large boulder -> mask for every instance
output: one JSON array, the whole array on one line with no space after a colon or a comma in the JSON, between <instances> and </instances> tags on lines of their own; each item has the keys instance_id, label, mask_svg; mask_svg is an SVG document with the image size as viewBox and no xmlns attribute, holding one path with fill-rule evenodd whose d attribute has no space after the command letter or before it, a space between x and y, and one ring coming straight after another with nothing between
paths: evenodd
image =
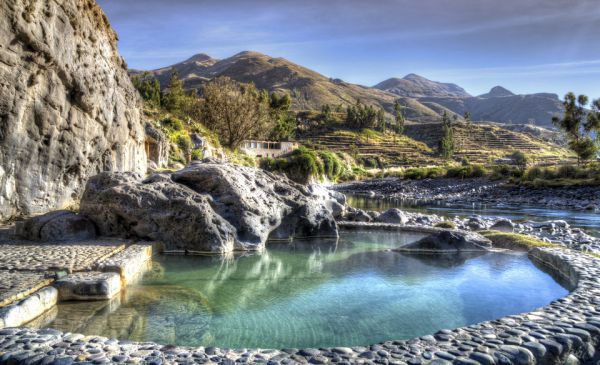
<instances>
[{"instance_id":1,"label":"large boulder","mask_svg":"<svg viewBox=\"0 0 600 365\"><path fill-rule=\"evenodd\" d=\"M440 252L444 253L451 252L480 251L486 251L492 248L492 242L488 239L474 232L470 232L451 230L445 230L434 234L430 235L410 244L408 244L396 249L401 252Z\"/></svg>"},{"instance_id":2,"label":"large boulder","mask_svg":"<svg viewBox=\"0 0 600 365\"><path fill-rule=\"evenodd\" d=\"M263 248L268 238L313 237L338 237L337 226L325 200L312 194L303 186L294 183L286 178L257 169L207 161L203 163L196 163L182 170L172 173L155 174L146 179L131 173L102 173L89 180L80 205L80 210L97 224L99 232L104 235L142 238L164 242L167 250L181 250L191 252L229 252L235 250L258 250Z\"/></svg>"},{"instance_id":3,"label":"large boulder","mask_svg":"<svg viewBox=\"0 0 600 365\"><path fill-rule=\"evenodd\" d=\"M127 67L117 50L117 37L100 7L92 0L30 1L14 0L1 0L0 8L0 221L13 217L39 214L73 205L79 200L87 179L101 171L146 171L145 136L139 105L139 97L127 74Z\"/></svg>"},{"instance_id":4,"label":"large boulder","mask_svg":"<svg viewBox=\"0 0 600 365\"><path fill-rule=\"evenodd\" d=\"M61 210L47 213L43 215L31 218L17 223L15 229L16 235L24 239L38 241L59 241L82 240L92 239L96 237L96 229L94 224L86 217L70 211Z\"/></svg>"},{"instance_id":5,"label":"large boulder","mask_svg":"<svg viewBox=\"0 0 600 365\"><path fill-rule=\"evenodd\" d=\"M405 224L408 222L408 218L404 212L399 209L395 208L391 208L383 213L377 217L376 221L383 223L401 224Z\"/></svg>"}]
</instances>

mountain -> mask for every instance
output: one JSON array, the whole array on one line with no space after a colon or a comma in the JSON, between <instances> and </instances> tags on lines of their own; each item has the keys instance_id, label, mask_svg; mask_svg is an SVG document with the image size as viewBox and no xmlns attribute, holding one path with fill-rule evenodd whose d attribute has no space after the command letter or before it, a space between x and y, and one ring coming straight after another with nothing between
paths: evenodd
<instances>
[{"instance_id":1,"label":"mountain","mask_svg":"<svg viewBox=\"0 0 600 365\"><path fill-rule=\"evenodd\" d=\"M402 104L408 120L418 122L429 122L438 121L443 113L463 115L466 111L470 112L474 121L485 121L507 123L525 123L533 119L542 126L550 126L552 116L562 112L562 106L556 95L543 93L527 95L517 95L499 85L493 88L488 93L474 97L456 84L433 81L415 74L409 74L402 78L390 78L372 87L358 85L327 77L283 58L275 58L256 52L246 51L221 60L215 59L205 54L197 54L182 62L156 70L148 71L157 77L163 88L167 87L171 73L175 70L183 81L186 88L200 90L203 84L216 77L227 76L239 82L252 82L259 88L266 89L272 92L288 92L292 97L294 110L319 110L325 103L333 106L354 104L358 99L363 103L382 107L391 113L396 99ZM133 75L144 71L131 71Z\"/></svg>"},{"instance_id":2,"label":"mountain","mask_svg":"<svg viewBox=\"0 0 600 365\"><path fill-rule=\"evenodd\" d=\"M421 76L414 74L410 74L401 79L397 78L391 78L380 83L374 86L375 89L383 90L397 95L414 98L425 97L471 97L464 89L455 84L449 83L443 83L429 80Z\"/></svg>"},{"instance_id":3,"label":"mountain","mask_svg":"<svg viewBox=\"0 0 600 365\"><path fill-rule=\"evenodd\" d=\"M473 121L487 121L512 124L513 123L520 124L530 122L543 126L548 127L552 126L552 117L563 113L563 105L556 94L544 93L517 95L506 89L500 86L496 86L487 93L476 97L458 98L430 97L418 98L419 102L432 108L436 104L446 108L457 114L462 115L468 111L471 115Z\"/></svg>"},{"instance_id":4,"label":"mountain","mask_svg":"<svg viewBox=\"0 0 600 365\"><path fill-rule=\"evenodd\" d=\"M494 86L489 92L478 96L481 98L503 97L511 96L514 96L515 94L505 88L501 86Z\"/></svg>"},{"instance_id":5,"label":"mountain","mask_svg":"<svg viewBox=\"0 0 600 365\"><path fill-rule=\"evenodd\" d=\"M471 96L463 89L455 84L441 83L429 80L417 75L411 74L401 79L388 79L374 87L400 96L413 98L428 109L441 113L445 110L462 116L466 112L470 112L473 121L481 121L505 123L525 123L533 121L540 125L548 127L552 126L551 121L553 116L563 112L563 106L556 94L544 93L517 95L502 86L495 86L487 93L477 96Z\"/></svg>"},{"instance_id":6,"label":"mountain","mask_svg":"<svg viewBox=\"0 0 600 365\"><path fill-rule=\"evenodd\" d=\"M354 104L358 100L366 104L380 106L391 112L393 108L394 101L398 99L404 105L407 118L412 120L435 121L440 117L437 112L410 98L401 98L389 92L346 82L338 79L332 79L282 58L275 58L256 52L245 51L225 59L217 60L203 54L196 55L183 62L149 72L156 76L163 88L167 86L173 69L177 71L186 88L199 90L204 83L213 78L221 76L227 76L239 82L252 82L259 88L266 89L272 92L288 92L292 97L294 110L319 110L323 104L328 104L333 106ZM143 71L132 71L131 74L138 74Z\"/></svg>"}]
</instances>

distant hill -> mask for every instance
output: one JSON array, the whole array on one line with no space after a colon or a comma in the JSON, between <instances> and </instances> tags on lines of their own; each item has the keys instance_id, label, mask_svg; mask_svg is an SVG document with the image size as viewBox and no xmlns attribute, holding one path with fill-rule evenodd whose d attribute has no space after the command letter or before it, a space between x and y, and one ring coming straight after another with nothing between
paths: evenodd
<instances>
[{"instance_id":1,"label":"distant hill","mask_svg":"<svg viewBox=\"0 0 600 365\"><path fill-rule=\"evenodd\" d=\"M414 98L425 97L471 97L464 89L455 84L449 83L443 83L429 80L421 76L414 74L410 74L402 78L391 78L380 83L374 86L374 88L392 93L401 96Z\"/></svg>"},{"instance_id":2,"label":"distant hill","mask_svg":"<svg viewBox=\"0 0 600 365\"><path fill-rule=\"evenodd\" d=\"M383 107L387 112L392 112L394 102L398 100L404 107L405 116L412 122L433 122L439 120L443 112L460 116L469 111L474 121L487 121L505 123L525 123L534 119L537 125L550 126L552 115L562 112L562 105L556 95L544 93L527 95L516 95L501 86L494 87L489 93L473 97L457 84L432 81L418 75L410 74L402 78L391 78L371 87L348 83L338 79L333 79L282 58L275 58L257 52L245 51L220 61L205 54L198 54L182 62L164 68L148 71L157 77L163 88L167 86L172 71L176 70L187 89L201 90L203 84L217 76L227 76L239 82L252 82L259 88L266 89L272 92L288 92L292 97L294 110L319 110L324 103L335 107L339 105L344 107L359 100L364 103ZM144 71L132 70L130 74L137 74Z\"/></svg>"},{"instance_id":3,"label":"distant hill","mask_svg":"<svg viewBox=\"0 0 600 365\"><path fill-rule=\"evenodd\" d=\"M473 97L468 94L461 88L453 84L445 84L432 81L417 76L420 81L418 85L423 87L415 88L414 84L403 79L389 79L375 86L376 88L393 93L399 96L409 96L415 99L421 104L432 110L448 110L461 116L470 111L473 121L483 121L505 123L509 124L514 123L520 124L530 122L547 127L552 126L552 116L563 113L563 105L556 94L545 93L517 95L501 86L495 86L488 93ZM398 80L402 82L393 83L389 80Z\"/></svg>"}]
</instances>

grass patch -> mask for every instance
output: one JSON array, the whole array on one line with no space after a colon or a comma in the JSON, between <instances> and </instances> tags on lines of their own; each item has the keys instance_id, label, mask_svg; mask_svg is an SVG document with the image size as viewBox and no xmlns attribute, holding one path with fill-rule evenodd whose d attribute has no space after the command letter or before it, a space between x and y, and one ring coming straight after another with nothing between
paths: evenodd
<instances>
[{"instance_id":1,"label":"grass patch","mask_svg":"<svg viewBox=\"0 0 600 365\"><path fill-rule=\"evenodd\" d=\"M477 232L486 238L490 239L495 247L510 249L520 248L521 249L527 250L538 247L562 247L555 244L546 242L530 236L514 233L509 233L491 230Z\"/></svg>"},{"instance_id":2,"label":"grass patch","mask_svg":"<svg viewBox=\"0 0 600 365\"><path fill-rule=\"evenodd\" d=\"M434 226L440 228L452 229L456 229L456 225L453 222L449 221L443 221L435 224Z\"/></svg>"}]
</instances>

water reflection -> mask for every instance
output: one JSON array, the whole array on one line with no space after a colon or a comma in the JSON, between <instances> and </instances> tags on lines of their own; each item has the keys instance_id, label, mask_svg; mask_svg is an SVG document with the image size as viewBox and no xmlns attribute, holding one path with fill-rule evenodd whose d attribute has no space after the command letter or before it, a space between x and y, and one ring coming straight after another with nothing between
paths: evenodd
<instances>
[{"instance_id":1,"label":"water reflection","mask_svg":"<svg viewBox=\"0 0 600 365\"><path fill-rule=\"evenodd\" d=\"M379 342L392 338L409 338L431 333L442 328L459 326L533 309L565 294L566 290L537 268L524 256L499 253L476 253L448 255L417 255L396 252L392 249L419 239L423 235L383 231L344 232L338 241L295 241L291 243L269 243L267 251L250 255L223 257L164 256L156 259L152 268L138 285L131 287L114 302L62 303L54 315L35 326L50 326L66 331L189 346L254 347L291 347L348 346Z\"/></svg>"}]
</instances>

